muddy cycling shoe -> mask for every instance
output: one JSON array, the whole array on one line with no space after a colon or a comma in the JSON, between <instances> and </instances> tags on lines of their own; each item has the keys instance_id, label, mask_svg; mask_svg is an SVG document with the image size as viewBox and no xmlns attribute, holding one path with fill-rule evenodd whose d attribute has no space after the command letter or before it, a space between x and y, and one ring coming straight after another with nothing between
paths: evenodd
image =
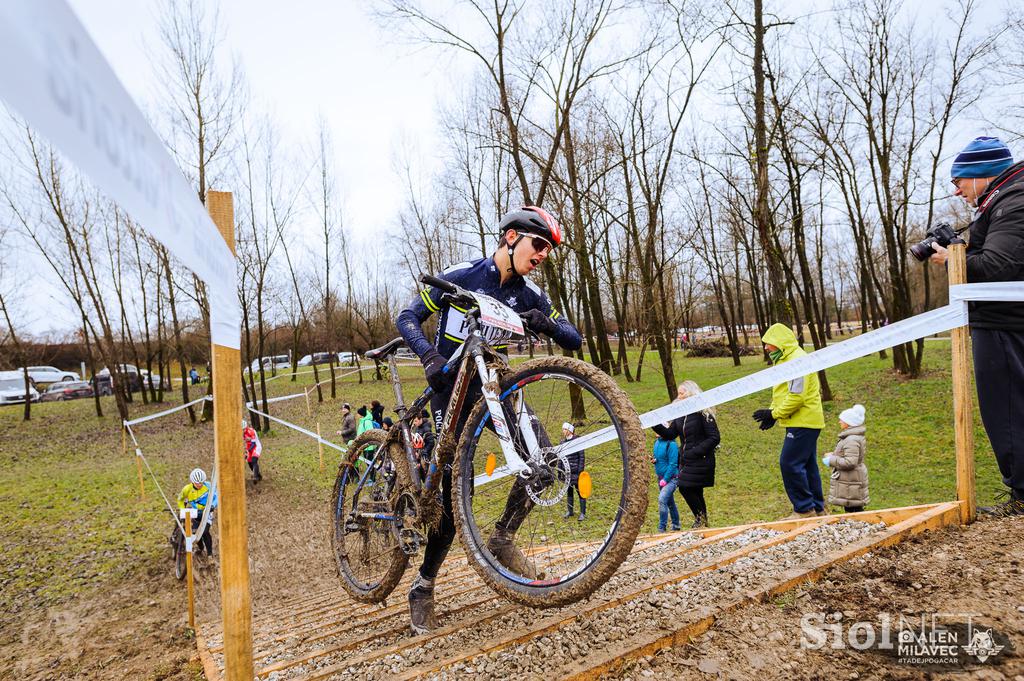
<instances>
[{"instance_id":1,"label":"muddy cycling shoe","mask_svg":"<svg viewBox=\"0 0 1024 681\"><path fill-rule=\"evenodd\" d=\"M411 628L414 635L428 634L438 628L438 624L434 609L433 584L418 575L413 584L408 595Z\"/></svg>"},{"instance_id":2,"label":"muddy cycling shoe","mask_svg":"<svg viewBox=\"0 0 1024 681\"><path fill-rule=\"evenodd\" d=\"M501 564L511 571L527 579L533 580L544 578L544 572L538 573L535 563L527 558L515 544L514 540L515 535L502 530L496 529L487 542L487 548Z\"/></svg>"},{"instance_id":3,"label":"muddy cycling shoe","mask_svg":"<svg viewBox=\"0 0 1024 681\"><path fill-rule=\"evenodd\" d=\"M1001 503L991 506L977 508L979 513L988 516L998 518L1008 517L1020 515L1024 515L1024 494L1013 491L1008 491L997 494L997 498L1007 499Z\"/></svg>"}]
</instances>

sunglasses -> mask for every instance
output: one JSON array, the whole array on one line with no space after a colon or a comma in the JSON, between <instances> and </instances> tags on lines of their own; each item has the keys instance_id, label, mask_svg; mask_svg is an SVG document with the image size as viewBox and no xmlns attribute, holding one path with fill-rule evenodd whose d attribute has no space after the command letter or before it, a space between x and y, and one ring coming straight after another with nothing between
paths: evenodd
<instances>
[{"instance_id":1,"label":"sunglasses","mask_svg":"<svg viewBox=\"0 0 1024 681\"><path fill-rule=\"evenodd\" d=\"M549 251L553 249L552 244L547 240L537 235L523 232L519 236L530 238L533 249L539 253L543 253L546 249Z\"/></svg>"}]
</instances>

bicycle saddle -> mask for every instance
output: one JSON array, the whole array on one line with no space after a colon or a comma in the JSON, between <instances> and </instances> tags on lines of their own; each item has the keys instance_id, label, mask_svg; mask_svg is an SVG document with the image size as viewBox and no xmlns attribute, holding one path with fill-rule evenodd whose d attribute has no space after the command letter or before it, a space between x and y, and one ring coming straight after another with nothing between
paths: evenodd
<instances>
[{"instance_id":1,"label":"bicycle saddle","mask_svg":"<svg viewBox=\"0 0 1024 681\"><path fill-rule=\"evenodd\" d=\"M364 355L367 359L375 361L379 359L384 359L395 352L405 344L403 337L398 337L378 348L367 351Z\"/></svg>"}]
</instances>

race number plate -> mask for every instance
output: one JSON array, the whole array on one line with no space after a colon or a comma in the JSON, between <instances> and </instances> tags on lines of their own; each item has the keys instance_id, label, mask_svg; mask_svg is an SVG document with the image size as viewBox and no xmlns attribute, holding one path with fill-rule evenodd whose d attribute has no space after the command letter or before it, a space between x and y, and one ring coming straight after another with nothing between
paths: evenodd
<instances>
[{"instance_id":1,"label":"race number plate","mask_svg":"<svg viewBox=\"0 0 1024 681\"><path fill-rule=\"evenodd\" d=\"M472 293L480 309L480 320L481 324L495 329L499 329L512 335L521 336L525 335L521 318L515 311L492 297L479 293Z\"/></svg>"}]
</instances>

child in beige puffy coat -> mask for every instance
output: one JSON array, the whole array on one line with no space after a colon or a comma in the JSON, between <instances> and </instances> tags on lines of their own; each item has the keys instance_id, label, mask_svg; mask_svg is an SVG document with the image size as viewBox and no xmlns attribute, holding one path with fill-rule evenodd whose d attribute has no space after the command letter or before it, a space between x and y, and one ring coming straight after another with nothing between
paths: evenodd
<instances>
[{"instance_id":1,"label":"child in beige puffy coat","mask_svg":"<svg viewBox=\"0 0 1024 681\"><path fill-rule=\"evenodd\" d=\"M823 464L831 469L828 504L843 507L846 512L854 512L863 511L869 501L868 486L868 473L866 465L865 408L859 403L839 414L840 430L835 452L822 458Z\"/></svg>"}]
</instances>

